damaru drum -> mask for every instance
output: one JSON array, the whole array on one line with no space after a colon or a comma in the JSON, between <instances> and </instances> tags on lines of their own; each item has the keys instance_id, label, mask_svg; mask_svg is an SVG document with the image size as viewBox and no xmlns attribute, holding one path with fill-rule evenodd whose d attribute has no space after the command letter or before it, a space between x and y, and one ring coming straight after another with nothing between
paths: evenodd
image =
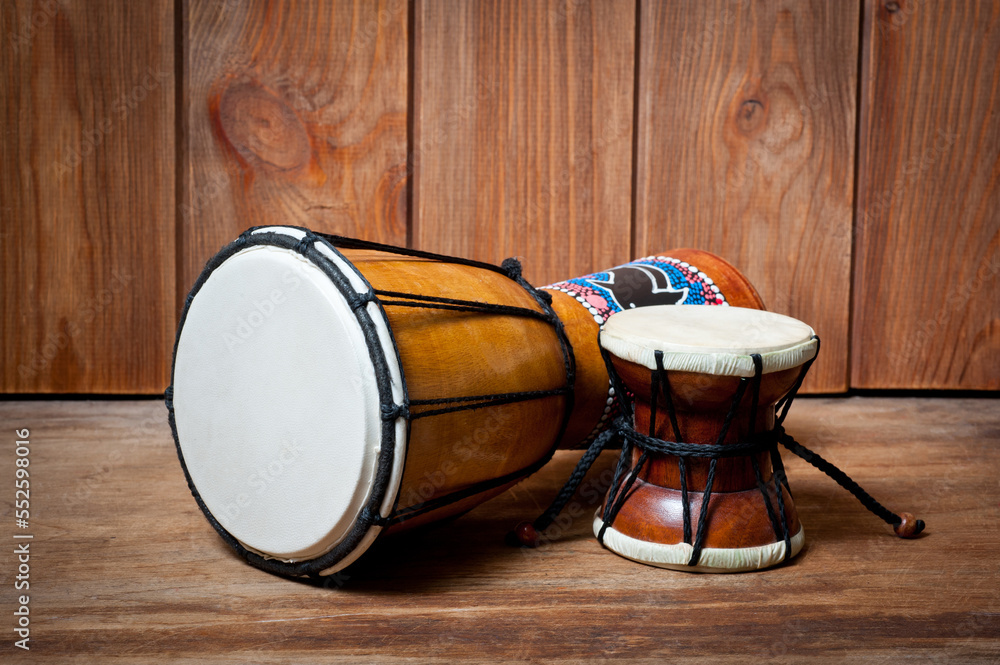
<instances>
[{"instance_id":1,"label":"damaru drum","mask_svg":"<svg viewBox=\"0 0 1000 665\"><path fill-rule=\"evenodd\" d=\"M334 573L362 555L377 536L461 513L500 492L541 466L559 444L570 448L600 430L610 417L609 379L596 343L599 325L616 311L662 302L761 306L754 289L733 267L707 253L683 250L671 257L653 257L538 291L523 281L517 261L496 266L318 234L289 226L249 229L209 262L189 295L179 326L167 405L181 463L197 503L223 539L252 564L275 573L300 576Z\"/></svg>"},{"instance_id":2,"label":"damaru drum","mask_svg":"<svg viewBox=\"0 0 1000 665\"><path fill-rule=\"evenodd\" d=\"M810 326L777 313L737 308L652 307L616 315L603 327L600 339L616 378L634 396L624 408L631 421L623 433L625 440L621 464L603 508L595 517L594 531L606 547L628 558L660 567L707 572L737 572L773 566L800 552L805 537L785 480L774 437L766 437L776 426L776 404L796 390L820 346Z\"/></svg>"}]
</instances>

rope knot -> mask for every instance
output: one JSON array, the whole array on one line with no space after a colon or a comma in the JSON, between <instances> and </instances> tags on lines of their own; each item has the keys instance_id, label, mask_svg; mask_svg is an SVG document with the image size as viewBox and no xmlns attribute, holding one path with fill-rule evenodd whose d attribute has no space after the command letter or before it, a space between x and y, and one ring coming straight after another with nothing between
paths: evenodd
<instances>
[{"instance_id":1,"label":"rope knot","mask_svg":"<svg viewBox=\"0 0 1000 665\"><path fill-rule=\"evenodd\" d=\"M307 251L317 240L316 236L310 232L306 232L303 236L297 243L294 248L297 253L305 255Z\"/></svg>"},{"instance_id":2,"label":"rope knot","mask_svg":"<svg viewBox=\"0 0 1000 665\"><path fill-rule=\"evenodd\" d=\"M394 421L400 417L409 418L409 414L407 406L404 404L396 404L383 404L381 407L382 419L388 421Z\"/></svg>"},{"instance_id":3,"label":"rope knot","mask_svg":"<svg viewBox=\"0 0 1000 665\"><path fill-rule=\"evenodd\" d=\"M373 302L376 298L374 291L370 290L360 294L356 294L348 300L348 304L351 309L355 311L362 308L366 307L368 303Z\"/></svg>"},{"instance_id":4,"label":"rope knot","mask_svg":"<svg viewBox=\"0 0 1000 665\"><path fill-rule=\"evenodd\" d=\"M515 258L511 257L504 260L501 265L502 271L510 278L516 281L521 279L522 275L522 267L520 261Z\"/></svg>"},{"instance_id":5,"label":"rope knot","mask_svg":"<svg viewBox=\"0 0 1000 665\"><path fill-rule=\"evenodd\" d=\"M378 511L373 510L371 506L366 505L363 509L359 518L359 522L369 524L375 526L384 526L388 524L389 518L382 516Z\"/></svg>"}]
</instances>

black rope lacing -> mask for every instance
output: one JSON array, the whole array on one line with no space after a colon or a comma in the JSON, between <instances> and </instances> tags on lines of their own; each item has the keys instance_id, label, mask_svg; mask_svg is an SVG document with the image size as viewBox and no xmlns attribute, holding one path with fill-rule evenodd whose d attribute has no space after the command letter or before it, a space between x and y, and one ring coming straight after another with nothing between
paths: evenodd
<instances>
[{"instance_id":1,"label":"black rope lacing","mask_svg":"<svg viewBox=\"0 0 1000 665\"><path fill-rule=\"evenodd\" d=\"M892 526L901 537L912 537L923 531L925 523L906 513L901 516L890 511L865 491L842 470L800 444L784 430L783 424L791 404L816 356L806 362L789 393L776 404L775 427L768 432L755 432L761 380L763 372L761 355L753 353L754 375L741 378L715 444L684 443L671 396L668 372L663 369L663 352L655 351L656 369L652 370L649 436L639 433L633 426L634 407L611 363L609 354L602 347L601 352L616 392L620 397L622 413L588 448L549 507L533 523L523 523L507 538L520 545L531 546L537 543L538 535L550 526L574 494L589 469L603 450L621 443L621 450L604 506L598 539L602 544L606 530L613 524L650 454L676 456L680 474L683 521L683 541L694 548L688 566L696 566L700 560L717 461L723 458L749 457L776 539L784 542L784 561L791 556L790 536L782 489L791 494L778 448L780 444L816 467L854 495L865 508ZM710 460L696 531L692 539L691 512L685 462L686 458L706 458ZM740 405L749 390L751 400L749 431L744 439L734 443L723 444ZM658 396L662 389L675 441L655 439ZM757 456L763 452L769 452L773 469L773 485L764 482ZM776 512L768 495L773 486L778 506ZM641 453L633 466L631 460L635 448ZM814 336L817 355L819 350L819 338Z\"/></svg>"},{"instance_id":2,"label":"black rope lacing","mask_svg":"<svg viewBox=\"0 0 1000 665\"><path fill-rule=\"evenodd\" d=\"M513 316L543 321L553 327L559 342L564 363L565 385L552 389L426 399L405 399L403 404L382 404L382 419L393 421L402 416L410 423L416 419L525 401L557 397L565 397L565 406L559 432L546 456L528 467L505 474L498 478L485 480L454 492L406 507L395 506L391 515L384 520L386 524L396 523L517 480L535 471L551 458L564 435L574 405L575 359L562 323L551 306L552 299L549 293L535 288L524 279L520 262L513 258L505 259L500 266L478 261L339 236L315 233L337 248L372 250L434 261L468 266L498 273L516 282L530 294L538 305L540 310L502 304L418 294L390 290L372 289L369 299L384 307L411 307L503 316Z\"/></svg>"},{"instance_id":3,"label":"black rope lacing","mask_svg":"<svg viewBox=\"0 0 1000 665\"><path fill-rule=\"evenodd\" d=\"M527 308L503 305L458 299L436 297L392 291L375 290L375 294L379 296L383 306L412 307L492 314L502 314L533 318L548 322L549 318L545 313Z\"/></svg>"}]
</instances>

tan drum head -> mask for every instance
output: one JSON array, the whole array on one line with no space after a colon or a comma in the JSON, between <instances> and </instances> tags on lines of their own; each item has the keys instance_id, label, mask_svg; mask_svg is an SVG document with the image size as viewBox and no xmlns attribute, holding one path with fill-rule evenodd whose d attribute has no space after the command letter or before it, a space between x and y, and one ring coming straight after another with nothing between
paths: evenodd
<instances>
[{"instance_id":1,"label":"tan drum head","mask_svg":"<svg viewBox=\"0 0 1000 665\"><path fill-rule=\"evenodd\" d=\"M664 369L695 372L719 376L753 377L754 367L751 354L761 354L764 374L799 366L816 356L818 346L811 327L793 318L772 312L736 307L709 307L677 305L645 307L622 312L610 318L601 331L600 343L607 351L620 358L656 370L655 352L662 351Z\"/></svg>"}]
</instances>

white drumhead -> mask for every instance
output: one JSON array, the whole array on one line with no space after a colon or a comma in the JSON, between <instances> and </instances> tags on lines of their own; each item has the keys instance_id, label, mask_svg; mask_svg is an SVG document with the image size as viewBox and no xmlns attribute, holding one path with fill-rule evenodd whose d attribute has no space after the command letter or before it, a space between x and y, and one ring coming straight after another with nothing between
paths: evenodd
<instances>
[{"instance_id":1,"label":"white drumhead","mask_svg":"<svg viewBox=\"0 0 1000 665\"><path fill-rule=\"evenodd\" d=\"M328 273L293 248L261 243L239 250L216 267L193 296L179 334L174 363L173 402L177 441L192 483L213 517L245 547L266 557L291 562L313 559L326 553L351 534L375 487L382 441L379 383L362 326ZM374 302L366 306L379 335L375 345L385 354L396 404L403 400L402 379L387 323ZM405 421L395 425L395 453L380 514L389 515L401 475L405 443ZM359 293L368 289L360 275L321 240L314 247L336 263ZM379 530L371 526L351 555L334 568L342 567L364 550ZM303 238L302 230L271 228L265 231Z\"/></svg>"},{"instance_id":2,"label":"white drumhead","mask_svg":"<svg viewBox=\"0 0 1000 665\"><path fill-rule=\"evenodd\" d=\"M762 355L763 373L770 373L799 366L816 356L818 345L811 327L793 318L772 312L736 307L711 307L687 305L640 307L615 314L603 326L600 336L601 346L616 357L651 368L656 369L655 352L662 351L664 368L668 370L689 371L720 376L753 376L754 370L751 354Z\"/></svg>"}]
</instances>

